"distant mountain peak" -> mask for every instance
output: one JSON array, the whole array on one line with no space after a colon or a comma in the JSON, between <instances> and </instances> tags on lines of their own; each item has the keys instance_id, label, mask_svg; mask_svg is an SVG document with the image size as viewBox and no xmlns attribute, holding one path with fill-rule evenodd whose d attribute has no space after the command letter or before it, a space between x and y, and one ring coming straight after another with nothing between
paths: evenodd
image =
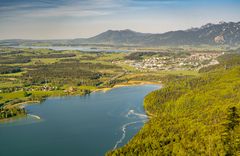
<instances>
[{"instance_id":1,"label":"distant mountain peak","mask_svg":"<svg viewBox=\"0 0 240 156\"><path fill-rule=\"evenodd\" d=\"M220 21L219 24L226 24L228 22L222 21Z\"/></svg>"},{"instance_id":2,"label":"distant mountain peak","mask_svg":"<svg viewBox=\"0 0 240 156\"><path fill-rule=\"evenodd\" d=\"M114 30L111 29L106 31L105 32L106 33L112 32L110 33L115 32L120 33L118 32L123 33L129 33L127 32L132 33L140 33L135 31L134 31L130 29ZM103 33L104 33L104 32L103 32Z\"/></svg>"},{"instance_id":3,"label":"distant mountain peak","mask_svg":"<svg viewBox=\"0 0 240 156\"><path fill-rule=\"evenodd\" d=\"M200 27L200 29L205 29L213 26L216 25L212 23L208 23Z\"/></svg>"},{"instance_id":4,"label":"distant mountain peak","mask_svg":"<svg viewBox=\"0 0 240 156\"><path fill-rule=\"evenodd\" d=\"M165 33L159 34L142 33L134 31L129 29L117 30L108 30L93 37L84 39L78 39L70 40L66 41L66 44L75 45L85 44L89 44L124 45L150 46L158 46L165 45L169 46L174 45L202 45L200 44L209 45L216 45L220 44L233 45L240 45L240 22L224 22L222 21L216 24L210 23L197 28L193 28L185 30L171 31ZM54 44L59 42L60 41L55 41Z\"/></svg>"},{"instance_id":5,"label":"distant mountain peak","mask_svg":"<svg viewBox=\"0 0 240 156\"><path fill-rule=\"evenodd\" d=\"M122 30L118 30L121 32L136 32L130 29L124 29Z\"/></svg>"},{"instance_id":6,"label":"distant mountain peak","mask_svg":"<svg viewBox=\"0 0 240 156\"><path fill-rule=\"evenodd\" d=\"M127 45L125 44L134 45L148 45L152 46L159 45L190 45L207 44L211 45L212 44L230 44L228 45L236 44L240 44L240 22L236 23L232 22L224 22L222 21L216 24L208 23L198 28L194 28L188 29L184 31L172 31L160 34L154 34L142 33L134 31L129 29L117 30L109 30L102 33L86 40L86 43L108 44Z\"/></svg>"}]
</instances>

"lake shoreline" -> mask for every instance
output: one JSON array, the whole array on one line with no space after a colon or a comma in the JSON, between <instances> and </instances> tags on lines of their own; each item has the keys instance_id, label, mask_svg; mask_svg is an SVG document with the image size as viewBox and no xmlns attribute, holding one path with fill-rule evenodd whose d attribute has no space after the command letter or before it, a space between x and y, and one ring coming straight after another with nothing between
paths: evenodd
<instances>
[{"instance_id":1,"label":"lake shoreline","mask_svg":"<svg viewBox=\"0 0 240 156\"><path fill-rule=\"evenodd\" d=\"M157 85L161 86L161 82L144 81L143 81L127 81L129 82L125 82L117 84L112 87L106 88L99 88L93 91L92 93L95 92L102 91L104 92L109 91L116 88L126 87L131 86L148 85Z\"/></svg>"},{"instance_id":2,"label":"lake shoreline","mask_svg":"<svg viewBox=\"0 0 240 156\"><path fill-rule=\"evenodd\" d=\"M148 117L143 108L143 100L146 95L152 91L159 89L159 85L138 85L130 87L123 87L123 86L108 92L100 92L94 93L88 96L68 96L64 97L48 98L40 104L36 104L24 105L27 103L22 103L28 114L24 117L7 121L0 125L1 129L3 127L4 138L14 138L18 136L25 139L27 141L19 145L22 139L17 139L15 149L29 146L33 147L37 146L42 148L35 148L31 151L23 149L22 152L27 154L37 153L41 150L54 153L58 152L58 155L64 156L66 153L64 147L68 147L67 151L71 155L75 155L72 153L86 153L83 155L96 155L99 153L103 155L117 145L116 147L120 147L124 145L135 136L148 120ZM10 151L10 155L15 155L16 151ZM6 144L14 144L8 139ZM40 140L35 144L31 144L35 140ZM7 146L3 152L7 153L8 151ZM21 130L21 136L16 132ZM49 139L50 143L48 144L44 143ZM53 148L48 145L58 145ZM60 147L61 151L54 151ZM102 146L103 141L107 146ZM95 150L87 150L91 148ZM56 126L58 130L56 132ZM97 137L99 139L95 141ZM86 139L88 142L86 145Z\"/></svg>"},{"instance_id":3,"label":"lake shoreline","mask_svg":"<svg viewBox=\"0 0 240 156\"><path fill-rule=\"evenodd\" d=\"M144 81L127 81L129 82L125 82L117 84L110 88L99 88L94 90L89 94L96 92L106 92L116 88L126 87L131 86L148 85L157 85L161 86L161 82ZM26 105L34 104L38 104L45 100L46 98L57 97L62 97L60 96L50 96L46 97L42 100L34 100L26 101L14 104L10 106L4 106L9 108L14 107L25 108ZM19 115L7 118L1 119L0 118L0 123L5 121L15 119L13 118L23 117L23 115L17 116ZM146 109L145 111L146 113L149 118L151 118L152 114L150 114ZM77 95L72 94L74 95L63 95L66 96L82 96L84 95L80 95L76 94ZM28 113L24 115L27 116L28 114Z\"/></svg>"}]
</instances>

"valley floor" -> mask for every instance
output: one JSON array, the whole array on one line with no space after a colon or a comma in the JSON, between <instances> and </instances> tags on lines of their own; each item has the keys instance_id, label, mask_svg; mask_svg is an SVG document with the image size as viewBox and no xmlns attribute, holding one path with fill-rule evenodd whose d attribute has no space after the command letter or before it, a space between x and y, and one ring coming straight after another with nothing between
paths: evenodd
<instances>
[{"instance_id":1,"label":"valley floor","mask_svg":"<svg viewBox=\"0 0 240 156\"><path fill-rule=\"evenodd\" d=\"M5 120L14 117L22 116L27 114L26 110L21 106L23 103L32 101L36 102L41 101L48 97L53 96L86 95L96 91L106 91L112 88L132 85L151 84L165 85L163 89L153 92L146 96L144 102L144 106L147 113L151 118L134 138L127 144L121 148L108 152L107 155L235 155L239 154L240 144L240 123L239 119L240 99L240 54L227 52L223 55L222 51L215 52L211 52L214 56L209 59L205 60L206 51L202 52L198 51L196 55L200 56L204 55L203 60L192 60L189 62L180 62L174 63L173 58L180 60L186 61L194 55L193 51L189 52L187 51L177 52L173 51L164 53L160 52L123 53L87 52L82 52L77 50L67 51L58 51L47 49L28 49L0 48L0 120ZM179 67L183 65L180 69L170 69L166 70L148 68L145 61L154 61L156 64L165 62L166 65ZM132 61L142 63L140 68L128 63ZM212 61L219 62L210 64ZM168 59L161 59L166 57L167 54Z\"/></svg>"}]
</instances>

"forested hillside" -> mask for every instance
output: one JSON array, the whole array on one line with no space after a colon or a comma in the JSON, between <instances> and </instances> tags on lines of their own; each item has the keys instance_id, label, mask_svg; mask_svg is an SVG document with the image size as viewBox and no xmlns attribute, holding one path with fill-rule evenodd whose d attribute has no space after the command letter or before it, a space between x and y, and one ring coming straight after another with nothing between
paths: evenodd
<instances>
[{"instance_id":1,"label":"forested hillside","mask_svg":"<svg viewBox=\"0 0 240 156\"><path fill-rule=\"evenodd\" d=\"M163 89L155 91L146 96L144 102L144 106L151 116L150 120L144 126L138 134L125 146L114 151L107 153L107 155L192 155L240 155L240 127L239 123L240 107L240 54L232 54L230 55L225 55L219 58L220 65L213 66L201 70L200 76L196 77L189 77L175 78L170 81L166 82L165 86Z\"/></svg>"}]
</instances>

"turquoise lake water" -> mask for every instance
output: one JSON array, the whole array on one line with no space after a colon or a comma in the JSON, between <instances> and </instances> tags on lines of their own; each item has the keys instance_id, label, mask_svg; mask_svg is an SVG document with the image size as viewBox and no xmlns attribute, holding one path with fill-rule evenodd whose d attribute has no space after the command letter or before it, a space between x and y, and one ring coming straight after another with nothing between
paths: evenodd
<instances>
[{"instance_id":1,"label":"turquoise lake water","mask_svg":"<svg viewBox=\"0 0 240 156\"><path fill-rule=\"evenodd\" d=\"M122 146L128 142L140 129L147 120L143 107L143 100L145 95L154 90L159 89L160 86L154 85L143 85L141 86L136 86L116 88L106 92L96 92L86 96L74 96L53 98L49 98L40 104L28 105L26 108L29 114L27 117L15 120L11 122L4 123L0 123L0 156L85 156L102 156L109 150Z\"/></svg>"}]
</instances>

